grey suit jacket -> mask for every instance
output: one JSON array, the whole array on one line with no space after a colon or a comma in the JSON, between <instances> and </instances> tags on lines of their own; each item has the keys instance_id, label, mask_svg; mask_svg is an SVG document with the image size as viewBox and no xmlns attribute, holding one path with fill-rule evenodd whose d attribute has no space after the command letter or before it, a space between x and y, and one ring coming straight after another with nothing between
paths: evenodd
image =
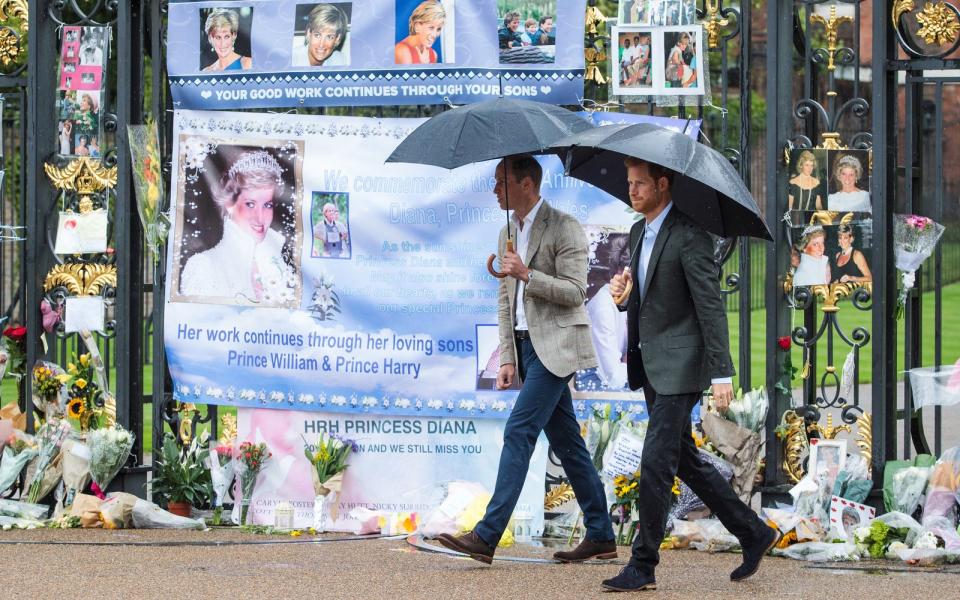
<instances>
[{"instance_id":1,"label":"grey suit jacket","mask_svg":"<svg viewBox=\"0 0 960 600\"><path fill-rule=\"evenodd\" d=\"M538 357L548 371L560 377L566 377L576 371L597 366L597 361L590 334L590 323L584 304L587 286L588 246L585 234L579 222L571 216L555 209L544 200L533 222L525 263L534 272L522 299L531 340ZM501 353L500 364L517 364L517 353L514 334L517 279L506 277L500 280L498 300L498 316ZM504 254L507 235L505 226L501 231L498 246L500 255Z\"/></svg>"},{"instance_id":2,"label":"grey suit jacket","mask_svg":"<svg viewBox=\"0 0 960 600\"><path fill-rule=\"evenodd\" d=\"M634 285L627 303L628 321L628 378L631 389L641 388L645 377L659 394L674 395L700 392L709 387L712 379L733 376L734 370L729 350L728 324L719 284L719 270L713 254L714 243L709 234L683 214L674 206L666 217L656 239L646 273L643 300L639 295L639 285ZM632 273L636 273L639 256L638 246L645 224L644 219L634 225L630 232L631 262Z\"/></svg>"}]
</instances>

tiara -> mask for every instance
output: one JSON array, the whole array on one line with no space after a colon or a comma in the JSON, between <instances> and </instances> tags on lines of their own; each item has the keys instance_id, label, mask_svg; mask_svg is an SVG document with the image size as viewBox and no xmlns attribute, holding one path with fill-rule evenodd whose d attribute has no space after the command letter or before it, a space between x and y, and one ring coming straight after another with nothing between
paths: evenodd
<instances>
[{"instance_id":1,"label":"tiara","mask_svg":"<svg viewBox=\"0 0 960 600\"><path fill-rule=\"evenodd\" d=\"M811 235L818 232L824 232L824 228L819 225L808 225L803 231L801 237L806 238Z\"/></svg>"},{"instance_id":2,"label":"tiara","mask_svg":"<svg viewBox=\"0 0 960 600\"><path fill-rule=\"evenodd\" d=\"M281 180L283 169L272 155L265 151L255 151L243 154L231 167L228 172L228 177L232 179L238 173L247 173L253 171L266 171L275 175L278 180Z\"/></svg>"}]
</instances>

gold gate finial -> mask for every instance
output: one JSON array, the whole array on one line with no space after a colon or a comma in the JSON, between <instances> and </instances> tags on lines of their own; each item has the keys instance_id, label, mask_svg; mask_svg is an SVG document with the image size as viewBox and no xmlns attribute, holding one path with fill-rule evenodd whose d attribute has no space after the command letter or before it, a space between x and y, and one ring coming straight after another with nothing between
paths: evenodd
<instances>
[{"instance_id":1,"label":"gold gate finial","mask_svg":"<svg viewBox=\"0 0 960 600\"><path fill-rule=\"evenodd\" d=\"M810 15L811 22L819 24L824 27L827 38L827 48L828 60L827 69L831 71L835 70L836 66L834 62L835 55L839 49L838 43L838 31L840 26L844 23L853 23L853 18L846 16L837 16L837 9L836 5L830 5L829 19L817 14Z\"/></svg>"}]
</instances>

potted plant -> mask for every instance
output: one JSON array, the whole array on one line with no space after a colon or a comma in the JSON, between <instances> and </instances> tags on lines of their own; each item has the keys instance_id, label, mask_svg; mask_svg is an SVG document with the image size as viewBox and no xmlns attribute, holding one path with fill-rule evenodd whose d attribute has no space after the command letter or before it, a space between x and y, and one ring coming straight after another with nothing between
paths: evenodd
<instances>
[{"instance_id":1,"label":"potted plant","mask_svg":"<svg viewBox=\"0 0 960 600\"><path fill-rule=\"evenodd\" d=\"M178 448L174 437L168 433L164 438L161 453L150 484L154 501L159 504L165 502L169 511L174 514L189 517L193 506L199 507L207 504L212 494L212 485L210 473L205 463L208 450L202 447L196 439L182 451Z\"/></svg>"}]
</instances>

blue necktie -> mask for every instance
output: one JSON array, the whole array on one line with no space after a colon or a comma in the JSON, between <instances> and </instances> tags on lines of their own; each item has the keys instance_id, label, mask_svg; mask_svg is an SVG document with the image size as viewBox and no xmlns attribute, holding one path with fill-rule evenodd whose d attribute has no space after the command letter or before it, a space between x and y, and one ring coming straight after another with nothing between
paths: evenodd
<instances>
[{"instance_id":1,"label":"blue necktie","mask_svg":"<svg viewBox=\"0 0 960 600\"><path fill-rule=\"evenodd\" d=\"M640 299L642 300L645 292L644 287L648 265L652 252L652 244L649 238L650 231L649 227L645 226L643 232L641 239L637 264L637 271L635 275L635 284L637 287Z\"/></svg>"}]
</instances>

